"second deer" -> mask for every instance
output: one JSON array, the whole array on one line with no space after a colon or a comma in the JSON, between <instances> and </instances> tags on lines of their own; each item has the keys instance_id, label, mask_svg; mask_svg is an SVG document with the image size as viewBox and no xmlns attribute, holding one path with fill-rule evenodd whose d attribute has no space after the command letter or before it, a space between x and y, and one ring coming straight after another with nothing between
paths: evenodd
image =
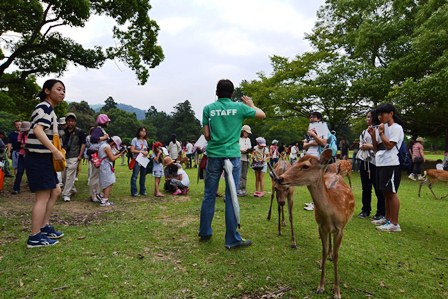
<instances>
[{"instance_id":1,"label":"second deer","mask_svg":"<svg viewBox=\"0 0 448 299\"><path fill-rule=\"evenodd\" d=\"M425 179L421 182L419 187L418 196L421 197L421 190L422 186L426 183L428 183L428 186L435 199L437 199L437 197L433 191L432 186L435 183L439 181L448 182L448 171L442 170L432 169L428 169L430 170L425 171L423 177ZM448 196L448 194L444 195L439 199L442 199Z\"/></svg>"},{"instance_id":2,"label":"second deer","mask_svg":"<svg viewBox=\"0 0 448 299\"><path fill-rule=\"evenodd\" d=\"M354 197L352 191L346 184L340 175L325 172L326 165L331 158L331 150L325 150L321 155L320 160L315 157L307 155L303 157L288 170L283 174L277 178L278 183L288 186L307 186L313 200L315 208L315 219L318 224L320 238L322 243L321 279L316 293L323 293L325 286L325 265L327 257L331 254L334 264L334 298L341 298L339 285L338 262L338 253L342 241L344 229L353 214L355 203ZM333 248L330 247L333 242Z\"/></svg>"}]
</instances>

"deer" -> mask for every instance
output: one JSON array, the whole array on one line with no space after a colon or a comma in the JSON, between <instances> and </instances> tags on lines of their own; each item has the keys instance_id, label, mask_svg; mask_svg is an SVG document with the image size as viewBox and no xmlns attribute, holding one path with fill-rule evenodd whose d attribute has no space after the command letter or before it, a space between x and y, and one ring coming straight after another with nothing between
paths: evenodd
<instances>
[{"instance_id":1,"label":"deer","mask_svg":"<svg viewBox=\"0 0 448 299\"><path fill-rule=\"evenodd\" d=\"M341 299L339 283L338 264L338 253L342 240L345 226L351 218L353 214L355 203L354 197L352 191L347 185L342 177L334 173L325 172L326 167L331 158L331 150L327 149L321 153L320 160L314 156L306 155L299 160L289 169L280 176L273 174L279 184L287 186L307 186L315 206L315 219L317 223L322 246L321 275L319 285L316 292L319 294L323 293L325 289L325 267L327 256L331 256L334 264L334 299ZM330 247L333 242L333 248Z\"/></svg>"},{"instance_id":2,"label":"deer","mask_svg":"<svg viewBox=\"0 0 448 299\"><path fill-rule=\"evenodd\" d=\"M272 189L270 206L267 218L269 221L271 218L271 214L274 196L276 196L278 211L278 235L281 236L282 234L281 230L281 226L286 226L284 214L285 199L287 198L288 202L289 221L291 228L291 248L297 248L297 246L294 234L293 221L293 197L295 188L279 184L274 178L272 172L276 173L281 175L292 166L284 160L279 160L275 165L273 170L271 165L268 163L271 171L272 185Z\"/></svg>"},{"instance_id":3,"label":"deer","mask_svg":"<svg viewBox=\"0 0 448 299\"><path fill-rule=\"evenodd\" d=\"M352 170L352 165L351 161L347 160L337 160L337 162L332 164L329 164L327 168L327 172L330 172L338 174L342 176L342 177L346 176L348 178L349 182L350 188L352 188L351 176Z\"/></svg>"},{"instance_id":4,"label":"deer","mask_svg":"<svg viewBox=\"0 0 448 299\"><path fill-rule=\"evenodd\" d=\"M419 197L421 197L421 192L422 186L426 183L428 183L428 186L435 199L438 199L434 192L433 193L432 185L437 182L440 181L448 182L448 171L442 170L432 169L428 169L430 170L425 171L423 176L424 180L420 183L418 194ZM444 195L439 199L442 199L448 196L448 194Z\"/></svg>"}]
</instances>

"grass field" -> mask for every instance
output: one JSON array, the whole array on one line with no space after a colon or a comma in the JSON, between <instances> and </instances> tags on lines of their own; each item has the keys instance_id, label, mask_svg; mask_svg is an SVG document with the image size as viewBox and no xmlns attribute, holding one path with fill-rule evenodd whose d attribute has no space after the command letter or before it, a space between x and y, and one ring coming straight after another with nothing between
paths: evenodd
<instances>
[{"instance_id":1,"label":"grass field","mask_svg":"<svg viewBox=\"0 0 448 299\"><path fill-rule=\"evenodd\" d=\"M277 236L277 219L276 206L272 221L266 221L269 206L270 178L265 177L267 195L261 199L249 196L241 198L241 236L252 239L253 247L229 251L224 248L224 204L222 198L217 198L215 218L213 222L214 236L209 242L199 243L197 235L203 190L203 180L196 184L196 169L187 170L192 183L188 197L167 195L162 199L151 196L132 198L129 185L130 173L126 166L116 166L118 179L110 199L116 205L103 208L87 200L86 169L84 165L77 186L79 192L68 204L58 200L52 220L54 225L66 234L56 247L27 249L25 243L30 230L30 214L34 196L25 190L18 196L10 195L12 180L8 179L0 200L0 298L332 298L333 265L328 263L326 292L321 295L314 294L319 281L321 247L313 212L303 211L303 203L312 201L305 187L297 187L295 196L294 219L298 249L290 249L290 228L285 226L283 236ZM352 180L356 203L355 214L346 228L339 259L342 298L448 298L448 201L434 199L425 185L421 199L417 195L418 183L408 180L404 174L398 195L401 201L400 222L403 231L399 233L378 232L368 220L355 217L361 209L361 187L358 173L353 173ZM439 195L448 193L445 183L434 186L435 193ZM254 172L249 171L248 191L254 191ZM153 193L153 177L147 176L148 195ZM224 193L222 181L219 192Z\"/></svg>"}]
</instances>

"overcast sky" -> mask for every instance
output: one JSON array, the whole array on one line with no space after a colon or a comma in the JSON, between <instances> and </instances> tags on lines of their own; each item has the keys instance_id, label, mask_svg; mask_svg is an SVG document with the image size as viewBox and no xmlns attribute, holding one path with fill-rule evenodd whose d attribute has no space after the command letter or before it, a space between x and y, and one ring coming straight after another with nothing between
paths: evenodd
<instances>
[{"instance_id":1,"label":"overcast sky","mask_svg":"<svg viewBox=\"0 0 448 299\"><path fill-rule=\"evenodd\" d=\"M116 102L127 104L145 110L154 105L158 111L172 112L175 105L186 100L190 101L197 117L201 119L203 106L216 100L215 93L216 84L219 79L227 78L233 81L236 87L243 80L256 80L258 71L269 75L272 70L269 57L275 54L291 58L310 49L309 43L304 38L305 33L310 33L315 23L317 9L323 4L324 0L194 0L185 1L173 0L152 0L149 14L160 26L158 42L163 48L165 59L159 66L152 70L147 84L140 87L134 73L119 61L107 62L100 70L88 70L72 67L62 77L67 89L66 100L79 102L83 100L91 104L103 104L107 96L112 96ZM103 17L93 17L84 29L65 28L63 33L88 47L98 44L106 46L113 44L111 29L114 21ZM40 86L48 78L38 78Z\"/></svg>"}]
</instances>

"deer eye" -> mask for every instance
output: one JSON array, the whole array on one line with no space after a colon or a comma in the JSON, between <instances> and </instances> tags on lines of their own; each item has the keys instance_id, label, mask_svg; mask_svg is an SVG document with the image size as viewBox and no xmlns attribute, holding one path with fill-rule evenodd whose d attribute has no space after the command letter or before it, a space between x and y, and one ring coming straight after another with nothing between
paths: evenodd
<instances>
[{"instance_id":1,"label":"deer eye","mask_svg":"<svg viewBox=\"0 0 448 299\"><path fill-rule=\"evenodd\" d=\"M305 164L305 165L302 166L302 169L308 169L309 167L309 166Z\"/></svg>"}]
</instances>

